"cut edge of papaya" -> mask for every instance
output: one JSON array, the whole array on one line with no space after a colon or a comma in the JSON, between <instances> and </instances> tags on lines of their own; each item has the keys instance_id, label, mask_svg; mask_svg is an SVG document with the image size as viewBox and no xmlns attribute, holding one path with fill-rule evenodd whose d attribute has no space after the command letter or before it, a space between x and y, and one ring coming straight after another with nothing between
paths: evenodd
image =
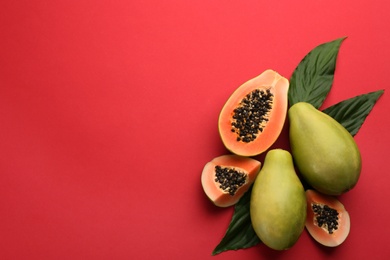
<instances>
[{"instance_id":1,"label":"cut edge of papaya","mask_svg":"<svg viewBox=\"0 0 390 260\"><path fill-rule=\"evenodd\" d=\"M203 189L208 198L217 206L222 207L228 207L236 204L243 195L249 188L254 181L261 168L261 162L251 158L243 157L235 155L223 155L213 159L204 166L201 177L201 181ZM245 173L247 175L245 184L237 189L236 193L232 196L227 192L221 189L218 184L215 180L216 176L215 167L218 165L224 167L230 167Z\"/></svg>"},{"instance_id":2,"label":"cut edge of papaya","mask_svg":"<svg viewBox=\"0 0 390 260\"><path fill-rule=\"evenodd\" d=\"M255 156L262 153L272 146L279 136L283 128L286 119L288 106L288 97L289 81L274 70L268 69L256 77L247 81L234 91L225 104L220 113L218 125L219 132L223 143L228 150L235 154L243 156ZM259 133L255 140L247 143L241 141L237 141L237 134L231 131L232 125L231 127L233 111L239 104L246 95L256 89L261 89L265 90L269 89L274 96L273 101L272 108L269 115L269 120L261 133Z\"/></svg>"},{"instance_id":3,"label":"cut edge of papaya","mask_svg":"<svg viewBox=\"0 0 390 260\"><path fill-rule=\"evenodd\" d=\"M307 206L307 216L305 226L311 236L319 243L325 246L330 247L334 247L338 246L343 243L346 239L349 233L350 229L350 217L343 204L336 198L332 196L322 194L316 191L312 190L306 190ZM315 219L314 213L312 207L313 204L318 204L327 205L331 208L335 209L339 213L338 218L338 229L331 234L323 227L318 226Z\"/></svg>"}]
</instances>

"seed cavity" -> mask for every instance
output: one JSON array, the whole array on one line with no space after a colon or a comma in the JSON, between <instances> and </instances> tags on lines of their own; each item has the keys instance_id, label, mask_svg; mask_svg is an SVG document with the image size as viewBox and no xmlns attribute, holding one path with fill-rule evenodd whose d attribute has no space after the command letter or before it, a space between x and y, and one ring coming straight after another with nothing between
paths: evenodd
<instances>
[{"instance_id":1,"label":"seed cavity","mask_svg":"<svg viewBox=\"0 0 390 260\"><path fill-rule=\"evenodd\" d=\"M255 89L244 97L239 104L233 111L231 126L231 131L237 134L236 140L248 143L254 141L257 137L263 130L269 119L269 115L271 110L274 96L269 89Z\"/></svg>"},{"instance_id":2,"label":"seed cavity","mask_svg":"<svg viewBox=\"0 0 390 260\"><path fill-rule=\"evenodd\" d=\"M324 204L318 204L312 203L312 209L314 213L314 217L317 225L320 227L324 228L329 234L333 234L334 231L338 229L338 217L339 213L334 209Z\"/></svg>"},{"instance_id":3,"label":"seed cavity","mask_svg":"<svg viewBox=\"0 0 390 260\"><path fill-rule=\"evenodd\" d=\"M246 183L247 176L248 175L243 172L231 167L223 167L219 165L215 166L215 174L216 172L215 182L219 183L219 188L228 193L230 194L228 195L234 196L238 189Z\"/></svg>"}]
</instances>

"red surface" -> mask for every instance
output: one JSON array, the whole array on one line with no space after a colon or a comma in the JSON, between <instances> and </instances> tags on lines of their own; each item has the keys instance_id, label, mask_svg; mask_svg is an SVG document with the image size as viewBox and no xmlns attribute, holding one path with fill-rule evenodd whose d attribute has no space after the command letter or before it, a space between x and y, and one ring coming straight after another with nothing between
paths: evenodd
<instances>
[{"instance_id":1,"label":"red surface","mask_svg":"<svg viewBox=\"0 0 390 260\"><path fill-rule=\"evenodd\" d=\"M356 188L340 198L351 215L351 232L344 244L334 250L321 247L304 232L297 244L291 250L276 253L262 245L250 249L228 252L212 257L211 252L223 236L234 210L213 207L203 193L200 183L200 174L204 164L214 157L227 153L220 141L217 129L217 120L220 109L233 90L247 80L270 68L289 78L296 66L306 53L319 44L348 35L341 47L333 88L324 105L326 107L347 98L379 89L389 89L390 27L388 16L390 5L388 1L266 1L262 0L218 1L106 1L102 0L54 1L16 1L5 0L0 3L0 259L296 259L300 257L348 259L384 259L390 255L387 237L390 230L386 198L390 196L388 166L388 148L390 141L389 93L385 92L355 138L363 156L362 176ZM288 147L286 138L282 137L273 147Z\"/></svg>"}]
</instances>

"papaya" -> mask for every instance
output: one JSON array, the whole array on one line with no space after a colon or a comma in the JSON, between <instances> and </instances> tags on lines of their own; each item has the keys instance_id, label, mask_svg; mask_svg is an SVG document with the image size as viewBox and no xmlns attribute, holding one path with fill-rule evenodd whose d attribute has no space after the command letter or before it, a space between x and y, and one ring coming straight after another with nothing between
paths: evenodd
<instances>
[{"instance_id":1,"label":"papaya","mask_svg":"<svg viewBox=\"0 0 390 260\"><path fill-rule=\"evenodd\" d=\"M213 159L204 166L201 176L201 181L203 189L208 198L217 206L222 207L228 207L236 204L253 183L261 168L261 162L255 159L230 154L217 157Z\"/></svg>"},{"instance_id":2,"label":"papaya","mask_svg":"<svg viewBox=\"0 0 390 260\"><path fill-rule=\"evenodd\" d=\"M275 250L285 250L290 248L297 242L305 227L306 215L306 198L304 188L295 171L291 154L288 151L280 149L274 149L267 152L263 166L253 185L250 201L250 216L252 225L255 232L262 242L267 246Z\"/></svg>"},{"instance_id":3,"label":"papaya","mask_svg":"<svg viewBox=\"0 0 390 260\"><path fill-rule=\"evenodd\" d=\"M350 217L343 204L336 198L332 196L322 194L310 189L306 191L307 205L307 217L305 225L309 233L316 241L325 246L331 247L335 247L343 243L346 239L350 230Z\"/></svg>"},{"instance_id":4,"label":"papaya","mask_svg":"<svg viewBox=\"0 0 390 260\"><path fill-rule=\"evenodd\" d=\"M249 80L240 86L233 92L224 105L220 113L218 123L219 133L223 143L228 150L236 155L247 156L256 156L267 150L278 138L282 130L287 114L289 81L276 72L270 69L265 71L256 77Z\"/></svg>"},{"instance_id":5,"label":"papaya","mask_svg":"<svg viewBox=\"0 0 390 260\"><path fill-rule=\"evenodd\" d=\"M339 195L352 189L357 184L361 171L361 155L358 147L352 135L339 123L334 119L308 103L303 102L299 102L290 107L288 114L290 125L289 133L291 150L295 163L301 175L310 186L316 190L328 195Z\"/></svg>"}]
</instances>

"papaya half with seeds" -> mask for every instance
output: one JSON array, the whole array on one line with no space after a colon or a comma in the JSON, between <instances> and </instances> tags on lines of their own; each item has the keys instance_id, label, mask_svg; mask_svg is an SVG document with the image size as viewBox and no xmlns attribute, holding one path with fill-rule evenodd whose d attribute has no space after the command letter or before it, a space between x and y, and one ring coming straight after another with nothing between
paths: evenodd
<instances>
[{"instance_id":1,"label":"papaya half with seeds","mask_svg":"<svg viewBox=\"0 0 390 260\"><path fill-rule=\"evenodd\" d=\"M223 143L228 150L237 155L246 156L253 156L258 155L267 150L278 138L282 130L287 114L289 81L276 72L270 69L265 71L258 76L246 82L236 89L224 105L219 115L218 128Z\"/></svg>"},{"instance_id":2,"label":"papaya half with seeds","mask_svg":"<svg viewBox=\"0 0 390 260\"><path fill-rule=\"evenodd\" d=\"M261 168L261 163L255 159L233 155L223 155L213 159L205 165L201 175L201 181L203 189L208 198L217 206L222 207L228 207L236 204L239 200L249 188L254 181Z\"/></svg>"},{"instance_id":3,"label":"papaya half with seeds","mask_svg":"<svg viewBox=\"0 0 390 260\"><path fill-rule=\"evenodd\" d=\"M350 228L350 217L343 204L334 197L322 194L313 190L306 190L307 206L307 217L305 225L309 233L316 241L325 246L331 247L335 247L343 243L349 234Z\"/></svg>"}]
</instances>

